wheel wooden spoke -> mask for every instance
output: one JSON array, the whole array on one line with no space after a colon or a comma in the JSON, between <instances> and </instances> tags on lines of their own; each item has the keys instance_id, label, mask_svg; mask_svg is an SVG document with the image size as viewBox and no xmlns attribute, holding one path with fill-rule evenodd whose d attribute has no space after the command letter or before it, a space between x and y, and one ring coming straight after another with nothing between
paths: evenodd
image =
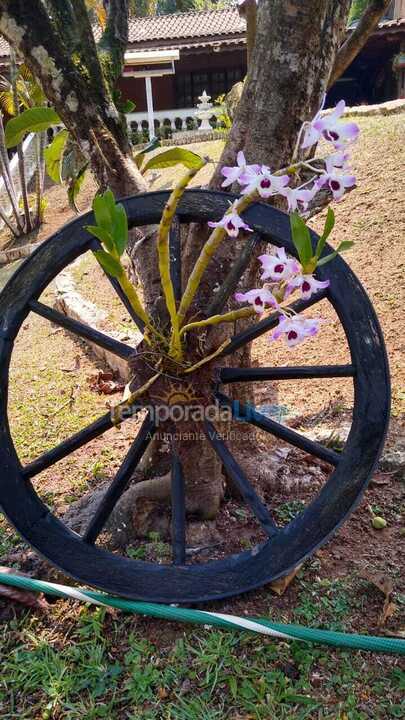
<instances>
[{"instance_id":1,"label":"wheel wooden spoke","mask_svg":"<svg viewBox=\"0 0 405 720\"><path fill-rule=\"evenodd\" d=\"M209 317L221 313L225 306L227 300L236 289L243 274L249 265L252 259L252 254L259 243L261 239L259 234L253 232L248 238L239 255L222 284L216 293L206 312L206 316Z\"/></svg>"},{"instance_id":2,"label":"wheel wooden spoke","mask_svg":"<svg viewBox=\"0 0 405 720\"><path fill-rule=\"evenodd\" d=\"M51 450L43 454L22 469L22 473L26 479L30 479L37 475L44 470L50 467L70 454L106 432L113 427L114 424L111 411L101 417L82 430L62 442L57 446ZM135 409L138 411L143 408L140 406Z\"/></svg>"},{"instance_id":3,"label":"wheel wooden spoke","mask_svg":"<svg viewBox=\"0 0 405 720\"><path fill-rule=\"evenodd\" d=\"M353 365L347 365L307 366L285 367L242 368L223 368L220 372L220 382L226 384L240 382L250 382L272 380L312 379L344 377L353 377L355 373Z\"/></svg>"},{"instance_id":4,"label":"wheel wooden spoke","mask_svg":"<svg viewBox=\"0 0 405 720\"><path fill-rule=\"evenodd\" d=\"M105 334L100 332L81 322L64 315L64 314L37 301L31 301L29 304L31 311L67 330L75 335L93 343L118 356L126 360L130 357L133 351L129 346L114 339Z\"/></svg>"},{"instance_id":5,"label":"wheel wooden spoke","mask_svg":"<svg viewBox=\"0 0 405 720\"><path fill-rule=\"evenodd\" d=\"M173 563L176 565L184 565L186 561L186 538L185 523L186 517L185 494L185 483L181 463L179 457L173 452L171 476L171 491L172 513L172 537Z\"/></svg>"},{"instance_id":6,"label":"wheel wooden spoke","mask_svg":"<svg viewBox=\"0 0 405 720\"><path fill-rule=\"evenodd\" d=\"M170 261L170 271L172 283L173 285L175 298L178 303L181 300L182 292L182 274L181 251L181 227L179 219L177 215L175 215L172 222L169 239Z\"/></svg>"},{"instance_id":7,"label":"wheel wooden spoke","mask_svg":"<svg viewBox=\"0 0 405 720\"><path fill-rule=\"evenodd\" d=\"M240 491L246 503L262 526L267 535L271 537L278 533L278 529L267 508L259 497L246 476L244 472L234 458L217 431L210 421L206 420L204 423L204 430L207 438L224 465L227 472Z\"/></svg>"},{"instance_id":8,"label":"wheel wooden spoke","mask_svg":"<svg viewBox=\"0 0 405 720\"><path fill-rule=\"evenodd\" d=\"M233 415L236 419L249 423L302 450L317 457L333 466L338 466L341 457L340 454L316 442L311 440L291 429L285 426L280 424L258 412L251 406L247 406L218 392L217 397L221 404L231 407Z\"/></svg>"},{"instance_id":9,"label":"wheel wooden spoke","mask_svg":"<svg viewBox=\"0 0 405 720\"><path fill-rule=\"evenodd\" d=\"M234 353L238 349L251 342L277 326L279 318L279 313L275 312L260 322L234 336L221 354L221 357L227 356ZM320 291L307 300L298 300L291 305L288 309L298 313L310 307L327 297L328 292L326 289Z\"/></svg>"},{"instance_id":10,"label":"wheel wooden spoke","mask_svg":"<svg viewBox=\"0 0 405 720\"><path fill-rule=\"evenodd\" d=\"M128 312L134 322L137 326L139 330L143 333L145 325L143 320L136 314L127 296L121 287L118 279L113 277L107 273L101 268L105 276L108 280L124 306ZM101 244L98 240L94 239L92 240L91 247L92 250L99 250L102 248Z\"/></svg>"},{"instance_id":11,"label":"wheel wooden spoke","mask_svg":"<svg viewBox=\"0 0 405 720\"><path fill-rule=\"evenodd\" d=\"M149 414L143 422L139 432L129 451L115 477L102 499L98 508L85 533L83 539L86 543L93 544L103 529L116 504L128 486L135 470L154 434L156 427Z\"/></svg>"}]
</instances>

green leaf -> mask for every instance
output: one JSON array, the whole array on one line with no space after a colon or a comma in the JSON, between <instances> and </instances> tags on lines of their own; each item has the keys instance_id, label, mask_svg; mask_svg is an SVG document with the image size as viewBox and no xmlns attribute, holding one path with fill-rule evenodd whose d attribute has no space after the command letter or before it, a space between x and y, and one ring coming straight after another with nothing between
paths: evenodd
<instances>
[{"instance_id":1,"label":"green leaf","mask_svg":"<svg viewBox=\"0 0 405 720\"><path fill-rule=\"evenodd\" d=\"M325 219L324 231L322 237L328 238L334 228L335 224L335 214L332 208L329 206L328 208L326 220Z\"/></svg>"},{"instance_id":2,"label":"green leaf","mask_svg":"<svg viewBox=\"0 0 405 720\"><path fill-rule=\"evenodd\" d=\"M341 242L337 249L337 252L340 253L344 252L350 249L354 246L354 242L352 241L345 241Z\"/></svg>"},{"instance_id":3,"label":"green leaf","mask_svg":"<svg viewBox=\"0 0 405 720\"><path fill-rule=\"evenodd\" d=\"M110 216L110 221L113 225L116 209L116 203L114 193L110 190L106 190L102 196Z\"/></svg>"},{"instance_id":4,"label":"green leaf","mask_svg":"<svg viewBox=\"0 0 405 720\"><path fill-rule=\"evenodd\" d=\"M133 101L128 99L129 100L124 101L120 108L120 111L125 114L130 113L135 109L136 105Z\"/></svg>"},{"instance_id":5,"label":"green leaf","mask_svg":"<svg viewBox=\"0 0 405 720\"><path fill-rule=\"evenodd\" d=\"M114 194L108 189L103 195L99 195L94 198L93 205L93 209L98 228L100 228L102 232L98 234L99 239L104 238L103 241L111 252L114 250L121 256L126 248L128 243L128 222L126 213L124 207L120 204L116 204Z\"/></svg>"},{"instance_id":6,"label":"green leaf","mask_svg":"<svg viewBox=\"0 0 405 720\"><path fill-rule=\"evenodd\" d=\"M324 265L336 258L338 254L346 251L350 249L354 245L354 241L344 241L338 246L337 250L318 261L317 265L320 266Z\"/></svg>"},{"instance_id":7,"label":"green leaf","mask_svg":"<svg viewBox=\"0 0 405 720\"><path fill-rule=\"evenodd\" d=\"M203 166L202 158L197 154L182 148L176 147L166 151L165 151L156 155L147 162L144 168L144 172L151 169L159 169L172 167L178 164L183 164L187 169L199 168Z\"/></svg>"},{"instance_id":8,"label":"green leaf","mask_svg":"<svg viewBox=\"0 0 405 720\"><path fill-rule=\"evenodd\" d=\"M94 255L103 269L111 276L117 278L122 275L122 267L119 261L113 258L113 257L103 250L93 251Z\"/></svg>"},{"instance_id":9,"label":"green leaf","mask_svg":"<svg viewBox=\"0 0 405 720\"><path fill-rule=\"evenodd\" d=\"M55 183L59 184L62 182L61 175L61 167L63 155L69 135L68 130L61 130L54 138L51 144L45 148L44 153L45 162L48 175Z\"/></svg>"},{"instance_id":10,"label":"green leaf","mask_svg":"<svg viewBox=\"0 0 405 720\"><path fill-rule=\"evenodd\" d=\"M321 255L327 240L331 233L335 225L335 215L333 210L330 206L328 209L327 216L325 221L324 230L322 236L319 238L316 249L315 257L319 258Z\"/></svg>"},{"instance_id":11,"label":"green leaf","mask_svg":"<svg viewBox=\"0 0 405 720\"><path fill-rule=\"evenodd\" d=\"M136 165L138 169L140 169L144 160L145 156L145 153L143 152L139 152L134 156L134 160Z\"/></svg>"},{"instance_id":12,"label":"green leaf","mask_svg":"<svg viewBox=\"0 0 405 720\"><path fill-rule=\"evenodd\" d=\"M16 117L9 120L6 127L5 132L6 144L7 148L13 147L21 142L26 134L33 132L41 132L46 130L53 126L61 123L61 120L53 108L43 107L34 107L26 110Z\"/></svg>"},{"instance_id":13,"label":"green leaf","mask_svg":"<svg viewBox=\"0 0 405 720\"><path fill-rule=\"evenodd\" d=\"M112 237L109 231L99 226L85 226L85 228L89 233L93 235L100 240L100 242L104 244L107 250L111 252L114 247L114 242Z\"/></svg>"},{"instance_id":14,"label":"green leaf","mask_svg":"<svg viewBox=\"0 0 405 720\"><path fill-rule=\"evenodd\" d=\"M122 255L128 244L128 222L127 215L122 204L115 205L115 215L113 229L113 239L115 247L120 257Z\"/></svg>"},{"instance_id":15,"label":"green leaf","mask_svg":"<svg viewBox=\"0 0 405 720\"><path fill-rule=\"evenodd\" d=\"M92 205L97 225L110 231L112 226L112 219L110 210L110 206L108 202L103 195L96 195L93 201Z\"/></svg>"},{"instance_id":16,"label":"green leaf","mask_svg":"<svg viewBox=\"0 0 405 720\"><path fill-rule=\"evenodd\" d=\"M160 138L156 137L155 137L147 143L142 152L145 154L149 153L161 146L161 142Z\"/></svg>"},{"instance_id":17,"label":"green leaf","mask_svg":"<svg viewBox=\"0 0 405 720\"><path fill-rule=\"evenodd\" d=\"M76 199L85 178L85 176L89 163L85 163L82 167L77 174L69 179L68 192L68 197L69 203L75 212L79 212L76 203Z\"/></svg>"},{"instance_id":18,"label":"green leaf","mask_svg":"<svg viewBox=\"0 0 405 720\"><path fill-rule=\"evenodd\" d=\"M295 212L290 215L290 221L293 244L297 250L301 264L304 266L309 263L312 257L312 243L309 229L302 218Z\"/></svg>"}]
</instances>

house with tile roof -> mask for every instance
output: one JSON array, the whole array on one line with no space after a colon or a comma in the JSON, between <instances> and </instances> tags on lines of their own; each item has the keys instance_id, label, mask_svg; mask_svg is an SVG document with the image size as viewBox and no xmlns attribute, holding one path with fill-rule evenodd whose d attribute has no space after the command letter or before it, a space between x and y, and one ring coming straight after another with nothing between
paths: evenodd
<instances>
[{"instance_id":1,"label":"house with tile roof","mask_svg":"<svg viewBox=\"0 0 405 720\"><path fill-rule=\"evenodd\" d=\"M184 130L196 122L195 109L199 98L205 90L214 100L225 93L246 74L246 24L235 5L221 10L197 11L152 17L132 18L129 24L129 39L123 75L119 83L124 98L132 100L137 107L127 117L137 140L155 135L157 130L167 135L177 130ZM405 0L394 0L384 18L359 55L328 95L328 104L343 97L348 104L377 103L405 96ZM0 40L0 64L7 65L8 47L4 40ZM214 125L216 111L214 107L212 121Z\"/></svg>"}]
</instances>

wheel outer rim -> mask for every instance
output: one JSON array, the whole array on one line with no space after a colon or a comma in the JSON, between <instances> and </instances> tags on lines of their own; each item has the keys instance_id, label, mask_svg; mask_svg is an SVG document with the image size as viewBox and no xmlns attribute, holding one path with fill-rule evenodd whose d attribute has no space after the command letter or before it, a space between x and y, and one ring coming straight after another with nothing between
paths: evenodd
<instances>
[{"instance_id":1,"label":"wheel outer rim","mask_svg":"<svg viewBox=\"0 0 405 720\"><path fill-rule=\"evenodd\" d=\"M276 536L249 551L199 565L169 566L131 560L86 544L51 513L24 478L10 433L7 416L8 372L13 342L28 313L27 302L37 298L62 269L89 248L92 239L82 227L93 222L93 214L89 213L66 225L36 250L20 267L0 294L0 503L5 514L21 535L42 555L76 580L128 598L160 602L197 602L227 597L256 588L287 573L311 554L333 534L359 502L375 467L384 442L389 417L390 399L389 370L381 329L368 297L354 274L340 257L318 271L318 278L331 280L328 298L337 313L345 332L355 369L353 422L341 461L312 503ZM292 254L296 254L291 241L288 215L259 202L244 213L244 219L270 243L282 245ZM224 213L233 197L226 193L193 190L186 193L178 209L178 215L182 223L197 219L203 222ZM169 192L158 192L122 200L132 227L158 222ZM312 232L314 243L318 237Z\"/></svg>"}]
</instances>

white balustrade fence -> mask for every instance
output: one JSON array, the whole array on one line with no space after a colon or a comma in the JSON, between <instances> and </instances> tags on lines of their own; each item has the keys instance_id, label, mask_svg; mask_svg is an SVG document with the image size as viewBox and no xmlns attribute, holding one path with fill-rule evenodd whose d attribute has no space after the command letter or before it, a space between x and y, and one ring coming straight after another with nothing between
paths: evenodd
<instances>
[{"instance_id":1,"label":"white balustrade fence","mask_svg":"<svg viewBox=\"0 0 405 720\"><path fill-rule=\"evenodd\" d=\"M191 129L197 129L199 124L195 112L196 108L183 108L179 109L171 109L158 111L154 110L155 129L164 134L171 135L172 133L179 132ZM126 114L127 120L130 130L137 133L148 132L148 115L146 111ZM217 117L224 111L219 107L213 107L211 120L214 128L217 126Z\"/></svg>"}]
</instances>

